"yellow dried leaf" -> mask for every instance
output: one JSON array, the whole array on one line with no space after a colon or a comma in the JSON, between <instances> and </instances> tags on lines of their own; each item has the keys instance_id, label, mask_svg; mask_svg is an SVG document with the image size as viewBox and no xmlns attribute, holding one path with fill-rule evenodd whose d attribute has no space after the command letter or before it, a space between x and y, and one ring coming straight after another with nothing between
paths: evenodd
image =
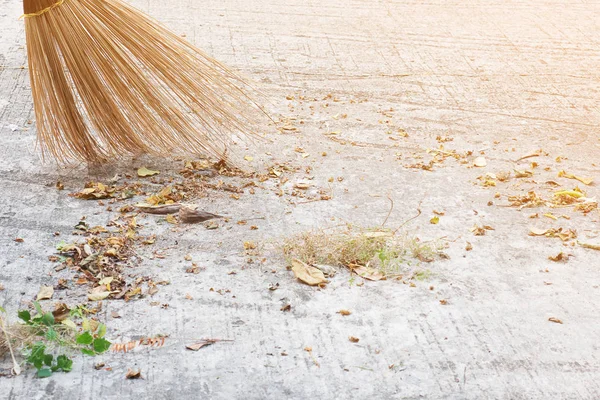
<instances>
[{"instance_id":1,"label":"yellow dried leaf","mask_svg":"<svg viewBox=\"0 0 600 400\"><path fill-rule=\"evenodd\" d=\"M148 177L157 175L161 172L159 171L152 170L145 168L147 167L143 167L138 169L137 173L139 177Z\"/></svg>"},{"instance_id":2,"label":"yellow dried leaf","mask_svg":"<svg viewBox=\"0 0 600 400\"><path fill-rule=\"evenodd\" d=\"M532 171L522 170L517 170L515 169L514 171L516 179L517 178L528 178L533 176L533 172Z\"/></svg>"},{"instance_id":3,"label":"yellow dried leaf","mask_svg":"<svg viewBox=\"0 0 600 400\"><path fill-rule=\"evenodd\" d=\"M299 260L292 260L292 271L297 279L309 285L314 286L320 285L328 283L328 281L325 277L322 271L317 268L311 266Z\"/></svg>"},{"instance_id":4,"label":"yellow dried leaf","mask_svg":"<svg viewBox=\"0 0 600 400\"><path fill-rule=\"evenodd\" d=\"M554 193L554 197L569 196L575 198L580 198L584 196L582 192L578 190L565 190Z\"/></svg>"},{"instance_id":5,"label":"yellow dried leaf","mask_svg":"<svg viewBox=\"0 0 600 400\"><path fill-rule=\"evenodd\" d=\"M600 244L594 244L588 243L578 242L579 245L584 248L595 250L600 250Z\"/></svg>"},{"instance_id":6,"label":"yellow dried leaf","mask_svg":"<svg viewBox=\"0 0 600 400\"><path fill-rule=\"evenodd\" d=\"M249 156L248 155L244 157L245 160L249 162L251 162L255 159L253 158L255 157Z\"/></svg>"},{"instance_id":7,"label":"yellow dried leaf","mask_svg":"<svg viewBox=\"0 0 600 400\"><path fill-rule=\"evenodd\" d=\"M562 170L558 172L558 177L564 177L570 179L574 179L586 185L590 185L594 182L592 178L585 178L573 175L563 170Z\"/></svg>"},{"instance_id":8,"label":"yellow dried leaf","mask_svg":"<svg viewBox=\"0 0 600 400\"><path fill-rule=\"evenodd\" d=\"M430 219L430 223L433 224L438 224L440 220L439 216L434 216L434 217Z\"/></svg>"},{"instance_id":9,"label":"yellow dried leaf","mask_svg":"<svg viewBox=\"0 0 600 400\"><path fill-rule=\"evenodd\" d=\"M554 220L558 220L558 217L557 217L551 213L544 213L546 214L542 214L546 217Z\"/></svg>"}]
</instances>

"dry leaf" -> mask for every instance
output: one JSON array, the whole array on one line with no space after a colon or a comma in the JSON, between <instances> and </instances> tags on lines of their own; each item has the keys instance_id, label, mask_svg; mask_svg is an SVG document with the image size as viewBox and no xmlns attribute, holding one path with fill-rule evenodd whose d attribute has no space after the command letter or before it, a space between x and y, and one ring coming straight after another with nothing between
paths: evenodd
<instances>
[{"instance_id":1,"label":"dry leaf","mask_svg":"<svg viewBox=\"0 0 600 400\"><path fill-rule=\"evenodd\" d=\"M558 220L558 217L557 217L551 213L546 213L542 215L544 216L551 219L556 220Z\"/></svg>"},{"instance_id":2,"label":"dry leaf","mask_svg":"<svg viewBox=\"0 0 600 400\"><path fill-rule=\"evenodd\" d=\"M592 178L585 178L573 175L573 174L568 173L563 170L562 170L558 172L558 177L564 177L570 179L574 179L586 185L590 185L594 182Z\"/></svg>"},{"instance_id":3,"label":"dry leaf","mask_svg":"<svg viewBox=\"0 0 600 400\"><path fill-rule=\"evenodd\" d=\"M588 243L578 242L579 245L584 248L595 250L600 250L600 244L592 244Z\"/></svg>"},{"instance_id":4,"label":"dry leaf","mask_svg":"<svg viewBox=\"0 0 600 400\"><path fill-rule=\"evenodd\" d=\"M430 223L433 224L438 224L440 220L439 216L434 216L434 217L430 219Z\"/></svg>"},{"instance_id":5,"label":"dry leaf","mask_svg":"<svg viewBox=\"0 0 600 400\"><path fill-rule=\"evenodd\" d=\"M561 252L554 256L549 256L548 259L555 262L568 261L569 257L569 255L564 253L565 252Z\"/></svg>"},{"instance_id":6,"label":"dry leaf","mask_svg":"<svg viewBox=\"0 0 600 400\"><path fill-rule=\"evenodd\" d=\"M551 322L557 323L559 324L563 324L563 322L559 319L554 317L550 317L548 320Z\"/></svg>"},{"instance_id":7,"label":"dry leaf","mask_svg":"<svg viewBox=\"0 0 600 400\"><path fill-rule=\"evenodd\" d=\"M328 283L328 282L323 273L320 269L310 266L303 262L299 260L292 260L292 270L296 278L309 285L314 286L320 285Z\"/></svg>"},{"instance_id":8,"label":"dry leaf","mask_svg":"<svg viewBox=\"0 0 600 400\"><path fill-rule=\"evenodd\" d=\"M440 299L442 300L439 300L440 304L443 305L448 305L448 300L444 299Z\"/></svg>"},{"instance_id":9,"label":"dry leaf","mask_svg":"<svg viewBox=\"0 0 600 400\"><path fill-rule=\"evenodd\" d=\"M52 313L56 322L62 322L66 320L70 315L70 311L71 311L67 305L63 303L60 303L55 305L55 309Z\"/></svg>"},{"instance_id":10,"label":"dry leaf","mask_svg":"<svg viewBox=\"0 0 600 400\"><path fill-rule=\"evenodd\" d=\"M135 206L142 211L149 214L162 215L174 214L180 211L181 207L181 204L174 204L154 205L147 203L139 203L135 205Z\"/></svg>"},{"instance_id":11,"label":"dry leaf","mask_svg":"<svg viewBox=\"0 0 600 400\"><path fill-rule=\"evenodd\" d=\"M532 171L522 170L517 170L515 169L514 171L516 179L517 178L529 178L533 176L533 172Z\"/></svg>"},{"instance_id":12,"label":"dry leaf","mask_svg":"<svg viewBox=\"0 0 600 400\"><path fill-rule=\"evenodd\" d=\"M179 216L182 223L198 223L207 221L213 219L219 218L223 218L222 216L205 212L204 211L196 210L186 206L182 206L179 212Z\"/></svg>"},{"instance_id":13,"label":"dry leaf","mask_svg":"<svg viewBox=\"0 0 600 400\"><path fill-rule=\"evenodd\" d=\"M339 314L343 316L347 316L351 315L351 312L348 310L344 310L346 309L342 310L341 310L337 312Z\"/></svg>"},{"instance_id":14,"label":"dry leaf","mask_svg":"<svg viewBox=\"0 0 600 400\"><path fill-rule=\"evenodd\" d=\"M161 172L147 169L146 167L143 167L138 169L137 173L139 177L148 177L157 175Z\"/></svg>"},{"instance_id":15,"label":"dry leaf","mask_svg":"<svg viewBox=\"0 0 600 400\"><path fill-rule=\"evenodd\" d=\"M470 229L472 233L476 236L482 236L486 234L486 229L477 225L474 226L474 227Z\"/></svg>"},{"instance_id":16,"label":"dry leaf","mask_svg":"<svg viewBox=\"0 0 600 400\"><path fill-rule=\"evenodd\" d=\"M354 343L358 343L360 340L359 338L352 336L350 336L349 339L350 342Z\"/></svg>"},{"instance_id":17,"label":"dry leaf","mask_svg":"<svg viewBox=\"0 0 600 400\"><path fill-rule=\"evenodd\" d=\"M530 227L529 235L532 236L543 236L547 234L550 230L551 229L544 229L532 227Z\"/></svg>"},{"instance_id":18,"label":"dry leaf","mask_svg":"<svg viewBox=\"0 0 600 400\"><path fill-rule=\"evenodd\" d=\"M126 379L140 379L141 377L141 370L136 370L128 369L128 371L126 375Z\"/></svg>"},{"instance_id":19,"label":"dry leaf","mask_svg":"<svg viewBox=\"0 0 600 400\"><path fill-rule=\"evenodd\" d=\"M302 182L298 182L300 183L296 183L294 187L297 189L304 190L306 190L310 188L310 184Z\"/></svg>"},{"instance_id":20,"label":"dry leaf","mask_svg":"<svg viewBox=\"0 0 600 400\"><path fill-rule=\"evenodd\" d=\"M469 242L467 242L465 249L466 251L470 251L473 250L473 247L471 243Z\"/></svg>"},{"instance_id":21,"label":"dry leaf","mask_svg":"<svg viewBox=\"0 0 600 400\"><path fill-rule=\"evenodd\" d=\"M572 197L576 199L583 197L584 195L581 191L577 190L564 190L554 193L555 198L556 197L562 197L567 196Z\"/></svg>"},{"instance_id":22,"label":"dry leaf","mask_svg":"<svg viewBox=\"0 0 600 400\"><path fill-rule=\"evenodd\" d=\"M88 300L93 301L100 301L105 299L112 293L109 291L107 291L105 286L99 286L95 288L88 294Z\"/></svg>"},{"instance_id":23,"label":"dry leaf","mask_svg":"<svg viewBox=\"0 0 600 400\"><path fill-rule=\"evenodd\" d=\"M479 167L483 167L487 166L487 162L485 158L486 157L477 157L474 161L474 166Z\"/></svg>"},{"instance_id":24,"label":"dry leaf","mask_svg":"<svg viewBox=\"0 0 600 400\"><path fill-rule=\"evenodd\" d=\"M51 286L42 286L39 291L37 297L37 301L43 300L47 300L52 298L54 293L54 288Z\"/></svg>"},{"instance_id":25,"label":"dry leaf","mask_svg":"<svg viewBox=\"0 0 600 400\"><path fill-rule=\"evenodd\" d=\"M195 343L188 345L186 345L186 349L194 351L197 351L205 347L209 346L218 342L229 341L233 341L231 340L211 339L203 339Z\"/></svg>"},{"instance_id":26,"label":"dry leaf","mask_svg":"<svg viewBox=\"0 0 600 400\"><path fill-rule=\"evenodd\" d=\"M245 160L249 162L251 162L255 159L253 158L255 157L249 156L248 155L244 157Z\"/></svg>"},{"instance_id":27,"label":"dry leaf","mask_svg":"<svg viewBox=\"0 0 600 400\"><path fill-rule=\"evenodd\" d=\"M351 269L358 275L365 279L375 281L384 280L386 279L385 275L381 272L373 268L362 266L361 266Z\"/></svg>"}]
</instances>

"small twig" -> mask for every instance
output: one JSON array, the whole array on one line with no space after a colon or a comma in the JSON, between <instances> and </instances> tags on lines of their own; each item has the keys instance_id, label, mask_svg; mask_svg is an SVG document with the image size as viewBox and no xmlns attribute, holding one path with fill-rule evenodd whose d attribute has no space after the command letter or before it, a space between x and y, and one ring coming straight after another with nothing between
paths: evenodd
<instances>
[{"instance_id":1,"label":"small twig","mask_svg":"<svg viewBox=\"0 0 600 400\"><path fill-rule=\"evenodd\" d=\"M420 201L420 202L417 209L418 213L418 214L411 218L406 221L401 225L394 231L394 235L402 228L410 222L418 218L422 213L421 209L422 203L424 199Z\"/></svg>"},{"instance_id":2,"label":"small twig","mask_svg":"<svg viewBox=\"0 0 600 400\"><path fill-rule=\"evenodd\" d=\"M21 369L15 358L10 339L8 332L6 327L4 318L0 318L0 328L3 332L5 336L7 345L8 346L11 357L13 363L13 367L12 371L14 375L20 375L21 373Z\"/></svg>"},{"instance_id":3,"label":"small twig","mask_svg":"<svg viewBox=\"0 0 600 400\"><path fill-rule=\"evenodd\" d=\"M538 157L542 154L538 153L534 153L522 157L516 160L515 161L515 162L519 162L525 159L536 157Z\"/></svg>"},{"instance_id":4,"label":"small twig","mask_svg":"<svg viewBox=\"0 0 600 400\"><path fill-rule=\"evenodd\" d=\"M381 226L381 228L383 228L387 222L394 208L394 202L390 195L388 193L387 197L390 202L391 202L391 206L389 211L384 221Z\"/></svg>"}]
</instances>

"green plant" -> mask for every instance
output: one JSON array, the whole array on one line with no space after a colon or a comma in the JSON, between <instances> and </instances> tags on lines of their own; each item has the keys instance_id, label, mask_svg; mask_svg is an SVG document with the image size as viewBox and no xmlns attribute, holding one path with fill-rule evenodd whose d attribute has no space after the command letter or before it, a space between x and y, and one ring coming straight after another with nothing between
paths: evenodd
<instances>
[{"instance_id":1,"label":"green plant","mask_svg":"<svg viewBox=\"0 0 600 400\"><path fill-rule=\"evenodd\" d=\"M33 302L37 314L33 317L28 310L22 310L17 313L23 324L23 331L28 332L23 342L23 351L26 363L34 366L37 370L37 376L41 378L47 377L58 371L68 372L72 370L73 361L67 354L78 351L86 355L93 356L106 352L112 344L104 338L107 329L105 325L83 317L83 311L80 307L70 311L69 317L81 318L81 328L70 318L57 321L53 313L49 312L44 312L38 302Z\"/></svg>"}]
</instances>

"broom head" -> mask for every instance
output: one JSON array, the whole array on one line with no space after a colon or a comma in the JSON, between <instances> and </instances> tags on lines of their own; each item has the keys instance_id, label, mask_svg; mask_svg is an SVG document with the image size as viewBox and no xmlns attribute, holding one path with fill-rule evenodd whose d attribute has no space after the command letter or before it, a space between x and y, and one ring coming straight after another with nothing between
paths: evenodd
<instances>
[{"instance_id":1,"label":"broom head","mask_svg":"<svg viewBox=\"0 0 600 400\"><path fill-rule=\"evenodd\" d=\"M262 111L248 95L252 91L245 82L227 68L134 8L118 0L24 0L25 23L29 68L37 125L38 138L43 154L49 154L61 162L80 160L97 163L121 156L145 153L162 156L178 154L203 154L221 158L231 143L232 133L249 134Z\"/></svg>"}]
</instances>

